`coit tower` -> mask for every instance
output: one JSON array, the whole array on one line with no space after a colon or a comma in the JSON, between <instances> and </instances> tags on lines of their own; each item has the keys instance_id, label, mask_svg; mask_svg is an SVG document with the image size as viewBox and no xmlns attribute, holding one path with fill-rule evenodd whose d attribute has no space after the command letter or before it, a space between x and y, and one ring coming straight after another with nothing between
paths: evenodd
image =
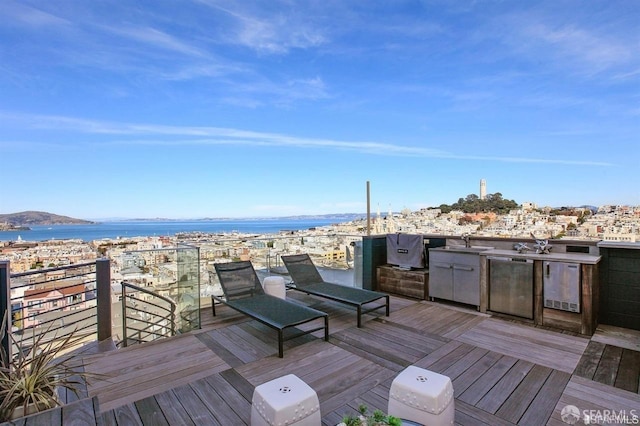
<instances>
[{"instance_id":1,"label":"coit tower","mask_svg":"<svg viewBox=\"0 0 640 426\"><path fill-rule=\"evenodd\" d=\"M480 199L483 200L486 198L486 193L487 195L486 188L486 181L485 179L481 179L480 182Z\"/></svg>"}]
</instances>

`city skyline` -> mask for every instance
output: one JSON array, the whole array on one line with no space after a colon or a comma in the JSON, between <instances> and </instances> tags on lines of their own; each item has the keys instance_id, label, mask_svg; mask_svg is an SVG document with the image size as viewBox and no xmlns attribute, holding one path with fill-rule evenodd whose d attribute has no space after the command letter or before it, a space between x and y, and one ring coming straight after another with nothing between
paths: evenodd
<instances>
[{"instance_id":1,"label":"city skyline","mask_svg":"<svg viewBox=\"0 0 640 426\"><path fill-rule=\"evenodd\" d=\"M110 218L278 217L366 211L366 181L371 183L371 212L411 210L453 203L469 194L479 194L479 179L486 180L486 194L501 193L505 199L545 206L640 205L637 166L640 155L640 54L639 3L626 1L596 2L405 1L388 4L373 2L236 2L204 0L173 4L150 2L128 3L15 1L0 3L0 147L4 185L0 213L39 210L83 219Z\"/></svg>"}]
</instances>

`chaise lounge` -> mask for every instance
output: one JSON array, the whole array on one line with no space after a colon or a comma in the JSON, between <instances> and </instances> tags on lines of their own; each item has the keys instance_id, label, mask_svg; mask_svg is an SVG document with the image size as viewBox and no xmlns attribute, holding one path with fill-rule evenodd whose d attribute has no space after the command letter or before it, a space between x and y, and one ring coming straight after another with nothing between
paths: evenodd
<instances>
[{"instance_id":1,"label":"chaise lounge","mask_svg":"<svg viewBox=\"0 0 640 426\"><path fill-rule=\"evenodd\" d=\"M215 264L215 269L224 293L224 299L212 294L212 305L213 315L216 316L215 302L218 301L278 331L278 357L283 358L283 344L285 340L289 340L307 334L324 329L324 340L329 341L328 314L290 301L266 294L250 261L235 262ZM324 319L324 325L307 330L296 330L285 338L284 331L318 319Z\"/></svg>"},{"instance_id":2,"label":"chaise lounge","mask_svg":"<svg viewBox=\"0 0 640 426\"><path fill-rule=\"evenodd\" d=\"M356 307L357 311L357 327L361 327L361 318L362 314L368 313L379 309L386 308L386 316L389 316L389 295L384 293L346 286L341 285L324 281L308 254L299 254L295 255L283 255L281 257L294 283L287 287L313 295L325 298L352 306ZM363 306L381 299L385 299L385 303L366 308Z\"/></svg>"}]
</instances>

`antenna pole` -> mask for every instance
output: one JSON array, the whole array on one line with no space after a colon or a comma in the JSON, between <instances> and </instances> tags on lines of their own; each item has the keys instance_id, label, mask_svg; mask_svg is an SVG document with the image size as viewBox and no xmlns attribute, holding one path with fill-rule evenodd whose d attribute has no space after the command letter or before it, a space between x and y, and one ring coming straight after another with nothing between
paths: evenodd
<instances>
[{"instance_id":1,"label":"antenna pole","mask_svg":"<svg viewBox=\"0 0 640 426\"><path fill-rule=\"evenodd\" d=\"M371 224L370 203L370 183L368 180L366 183L366 187L367 207L367 236L371 236Z\"/></svg>"}]
</instances>

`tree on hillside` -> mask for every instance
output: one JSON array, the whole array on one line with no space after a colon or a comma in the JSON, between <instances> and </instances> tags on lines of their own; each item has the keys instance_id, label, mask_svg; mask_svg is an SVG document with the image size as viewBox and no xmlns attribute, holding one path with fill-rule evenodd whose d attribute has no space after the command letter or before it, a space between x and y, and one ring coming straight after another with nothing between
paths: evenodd
<instances>
[{"instance_id":1,"label":"tree on hillside","mask_svg":"<svg viewBox=\"0 0 640 426\"><path fill-rule=\"evenodd\" d=\"M441 213L446 214L452 211L454 209L449 205L445 204L441 204L439 207L439 208L441 211Z\"/></svg>"},{"instance_id":2,"label":"tree on hillside","mask_svg":"<svg viewBox=\"0 0 640 426\"><path fill-rule=\"evenodd\" d=\"M469 194L465 199L461 198L455 203L449 206L445 204L440 205L441 213L447 213L453 210L460 210L466 213L477 213L482 212L486 213L493 212L500 214L508 213L510 210L518 208L519 206L514 200L507 200L503 198L502 194L498 192L494 194L488 194L484 200L480 199L476 194Z\"/></svg>"}]
</instances>

